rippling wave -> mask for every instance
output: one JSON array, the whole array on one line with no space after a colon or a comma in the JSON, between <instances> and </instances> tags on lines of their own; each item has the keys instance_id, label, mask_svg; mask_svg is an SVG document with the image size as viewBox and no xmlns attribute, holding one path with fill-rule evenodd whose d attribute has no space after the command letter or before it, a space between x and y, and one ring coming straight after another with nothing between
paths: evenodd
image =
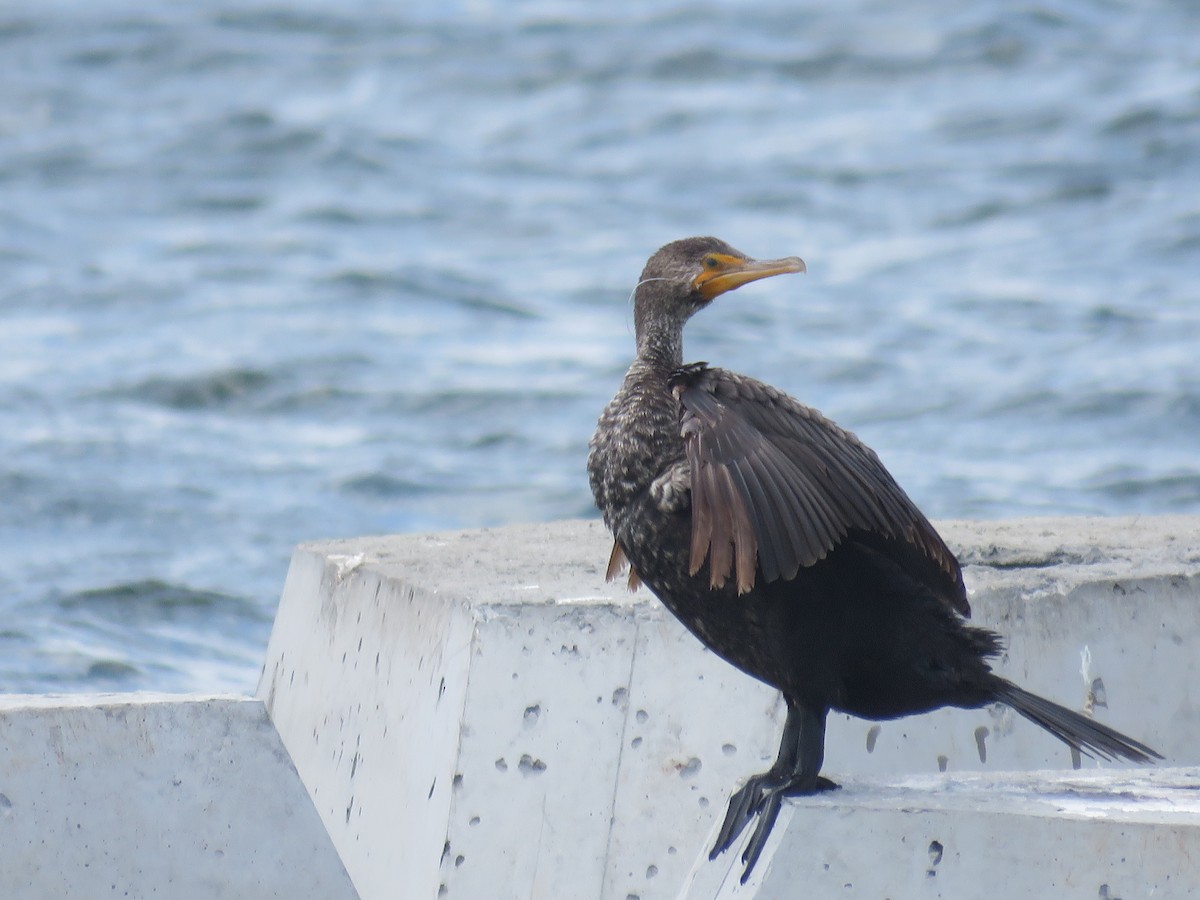
<instances>
[{"instance_id":1,"label":"rippling wave","mask_svg":"<svg viewBox=\"0 0 1200 900\"><path fill-rule=\"evenodd\" d=\"M1071 0L1043 9L988 3L627 3L575 7L529 2L379 4L210 0L186 4L52 0L0 10L0 470L0 690L251 688L292 545L317 537L461 527L592 514L582 462L593 423L632 354L629 292L648 253L673 237L713 232L751 254L805 256L807 277L745 288L697 318L689 332L688 356L759 375L820 407L872 444L932 516L1200 512L1197 264L1200 229L1200 10L1180 0L1116 3Z\"/></svg>"}]
</instances>

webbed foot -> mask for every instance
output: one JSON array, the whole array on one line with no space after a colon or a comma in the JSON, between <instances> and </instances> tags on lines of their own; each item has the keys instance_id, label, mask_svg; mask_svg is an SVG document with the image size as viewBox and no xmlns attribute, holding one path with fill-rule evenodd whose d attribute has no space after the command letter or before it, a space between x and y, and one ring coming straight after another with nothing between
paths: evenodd
<instances>
[{"instance_id":1,"label":"webbed foot","mask_svg":"<svg viewBox=\"0 0 1200 900\"><path fill-rule=\"evenodd\" d=\"M752 777L732 795L725 818L709 856L711 861L734 844L750 822L757 817L757 821L741 858L745 868L740 880L745 883L758 860L776 821L784 797L805 796L839 788L836 783L822 776L812 779L769 771Z\"/></svg>"}]
</instances>

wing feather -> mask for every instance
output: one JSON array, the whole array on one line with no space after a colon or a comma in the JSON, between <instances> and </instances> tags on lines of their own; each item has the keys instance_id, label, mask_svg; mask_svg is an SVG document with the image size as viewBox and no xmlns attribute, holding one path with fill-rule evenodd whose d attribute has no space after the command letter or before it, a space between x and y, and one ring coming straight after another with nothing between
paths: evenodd
<instances>
[{"instance_id":1,"label":"wing feather","mask_svg":"<svg viewBox=\"0 0 1200 900\"><path fill-rule=\"evenodd\" d=\"M705 447L702 434L695 434L688 443L689 449L694 449L696 458L692 460L691 471L692 506L692 536L690 552L689 574L694 575L701 569L713 539L713 493L711 471L711 466L703 461Z\"/></svg>"},{"instance_id":2,"label":"wing feather","mask_svg":"<svg viewBox=\"0 0 1200 900\"><path fill-rule=\"evenodd\" d=\"M693 575L708 561L710 585L720 588L732 575L741 594L751 589L757 577L769 581L793 578L800 568L816 564L853 531L907 562L918 561L924 580L942 600L964 615L970 614L957 561L932 526L887 471L874 452L831 421L763 383L699 364L680 370L672 380L692 481L692 535L689 563Z\"/></svg>"},{"instance_id":3,"label":"wing feather","mask_svg":"<svg viewBox=\"0 0 1200 900\"><path fill-rule=\"evenodd\" d=\"M732 487L727 468L709 465L705 470L712 486L713 510L713 528L709 552L710 556L710 584L714 589L723 586L733 561L732 548L735 530L732 524L732 519L736 512Z\"/></svg>"},{"instance_id":4,"label":"wing feather","mask_svg":"<svg viewBox=\"0 0 1200 900\"><path fill-rule=\"evenodd\" d=\"M755 554L743 556L739 546L739 590L744 580L742 573L747 573L749 577L749 587L753 585L755 565L755 556L762 567L765 578L769 581L777 580L780 574L778 563L778 554L773 541L764 546L759 546L757 535L771 535L767 517L772 504L770 497L763 492L760 480L752 478L748 479L740 469L732 468L740 494L747 499L745 505L750 526L749 532L754 539Z\"/></svg>"}]
</instances>

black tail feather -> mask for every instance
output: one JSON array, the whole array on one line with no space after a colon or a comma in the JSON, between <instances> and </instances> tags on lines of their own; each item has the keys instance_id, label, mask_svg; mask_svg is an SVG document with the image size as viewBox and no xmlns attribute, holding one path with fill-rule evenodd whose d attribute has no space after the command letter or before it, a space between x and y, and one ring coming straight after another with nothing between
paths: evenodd
<instances>
[{"instance_id":1,"label":"black tail feather","mask_svg":"<svg viewBox=\"0 0 1200 900\"><path fill-rule=\"evenodd\" d=\"M1083 754L1108 760L1122 759L1135 762L1147 763L1163 759L1162 755L1150 747L1092 719L1031 693L1006 680L997 679L996 699L1008 705L1021 715Z\"/></svg>"}]
</instances>

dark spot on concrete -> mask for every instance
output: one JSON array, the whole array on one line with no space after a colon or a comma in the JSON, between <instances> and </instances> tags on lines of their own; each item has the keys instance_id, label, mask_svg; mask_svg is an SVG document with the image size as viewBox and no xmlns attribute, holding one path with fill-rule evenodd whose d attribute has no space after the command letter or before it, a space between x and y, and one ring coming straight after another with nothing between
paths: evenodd
<instances>
[{"instance_id":1,"label":"dark spot on concrete","mask_svg":"<svg viewBox=\"0 0 1200 900\"><path fill-rule=\"evenodd\" d=\"M528 754L524 754L520 759L518 765L519 770L526 776L540 774L547 769L546 763L539 759L534 759Z\"/></svg>"},{"instance_id":2,"label":"dark spot on concrete","mask_svg":"<svg viewBox=\"0 0 1200 900\"><path fill-rule=\"evenodd\" d=\"M879 736L882 730L880 725L876 724L869 727L866 737L866 749L868 753L873 753Z\"/></svg>"},{"instance_id":3,"label":"dark spot on concrete","mask_svg":"<svg viewBox=\"0 0 1200 900\"><path fill-rule=\"evenodd\" d=\"M942 860L944 852L943 846L937 839L930 842L928 850L929 855L930 865L926 872L926 876L931 878L936 876L936 868Z\"/></svg>"},{"instance_id":4,"label":"dark spot on concrete","mask_svg":"<svg viewBox=\"0 0 1200 900\"><path fill-rule=\"evenodd\" d=\"M974 731L974 735L979 759L981 763L986 763L987 759L987 754L986 739L990 734L990 730L985 726L979 726Z\"/></svg>"}]
</instances>

